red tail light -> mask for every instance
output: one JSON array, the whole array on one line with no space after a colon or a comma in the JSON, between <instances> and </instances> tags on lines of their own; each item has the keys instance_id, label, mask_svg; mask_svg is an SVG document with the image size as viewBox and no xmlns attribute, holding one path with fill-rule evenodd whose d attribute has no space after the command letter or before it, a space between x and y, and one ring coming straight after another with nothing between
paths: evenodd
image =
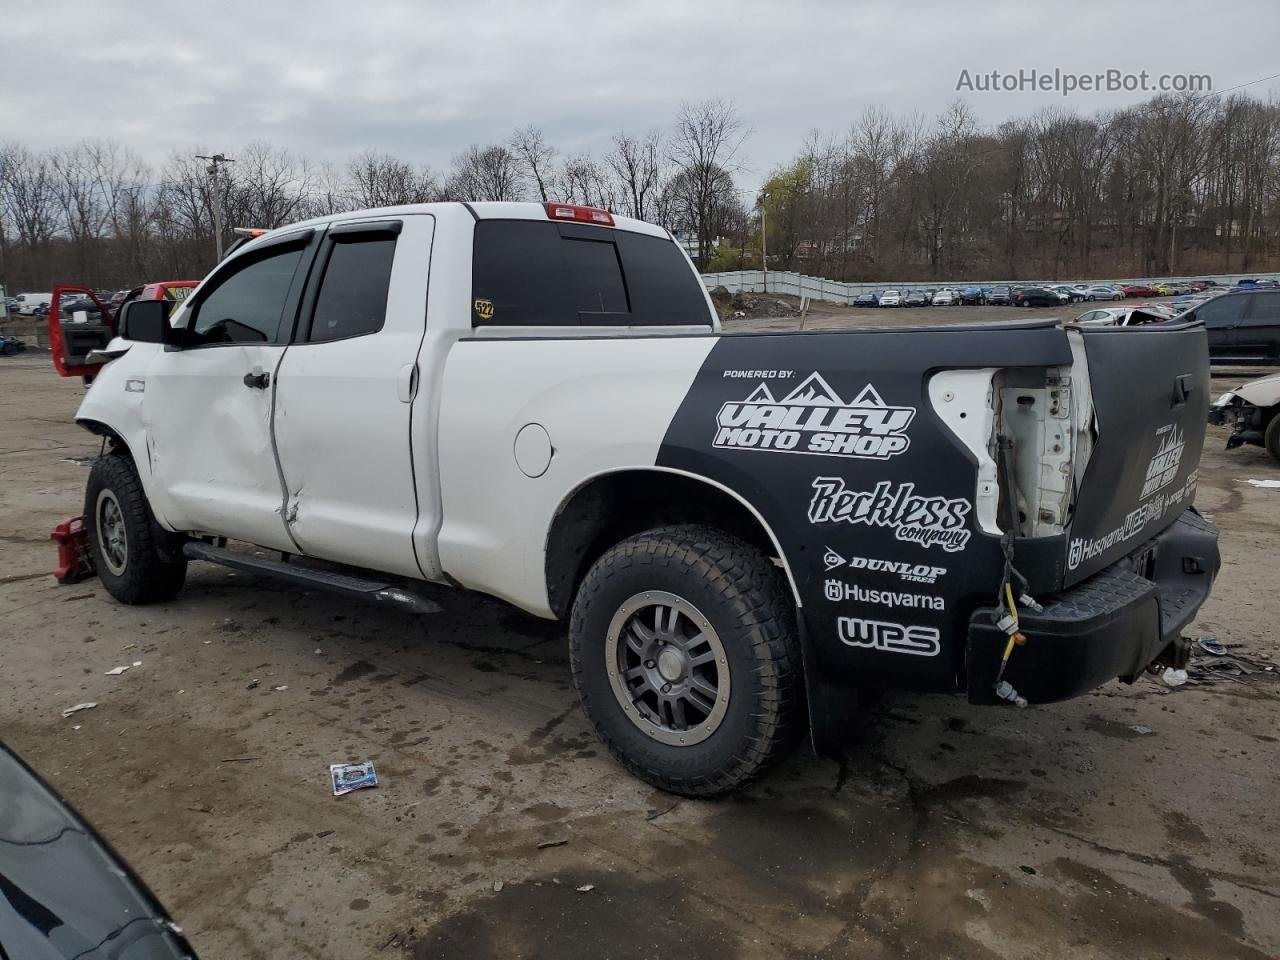
<instances>
[{"instance_id":1,"label":"red tail light","mask_svg":"<svg viewBox=\"0 0 1280 960\"><path fill-rule=\"evenodd\" d=\"M608 211L602 209L587 206L559 203L546 203L544 206L548 216L554 220L569 220L605 226L614 226L614 219Z\"/></svg>"}]
</instances>

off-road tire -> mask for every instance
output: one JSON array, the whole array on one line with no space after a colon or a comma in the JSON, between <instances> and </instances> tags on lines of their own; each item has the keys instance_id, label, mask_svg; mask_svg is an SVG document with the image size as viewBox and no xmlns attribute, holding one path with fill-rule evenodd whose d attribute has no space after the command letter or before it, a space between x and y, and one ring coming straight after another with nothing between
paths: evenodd
<instances>
[{"instance_id":1,"label":"off-road tire","mask_svg":"<svg viewBox=\"0 0 1280 960\"><path fill-rule=\"evenodd\" d=\"M665 791L691 797L711 797L738 789L787 752L803 729L803 682L793 603L782 573L758 548L714 528L694 524L657 528L624 540L608 550L591 566L577 593L570 621L570 656L573 680L585 712L608 751L635 776ZM611 684L606 653L607 636L612 620L628 599L648 589L677 595L696 607L716 632L726 654L729 685L728 705L717 728L703 741L686 747L656 741L627 716Z\"/></svg>"},{"instance_id":2,"label":"off-road tire","mask_svg":"<svg viewBox=\"0 0 1280 960\"><path fill-rule=\"evenodd\" d=\"M166 531L158 525L150 508L134 464L128 456L113 454L98 458L92 466L87 484L84 513L89 543L96 571L107 591L117 600L125 604L138 605L168 600L177 595L185 581L187 562L181 554L181 537ZM103 541L104 533L99 527L104 492L117 503L125 534L125 553L122 568L114 571L108 555L108 549Z\"/></svg>"},{"instance_id":3,"label":"off-road tire","mask_svg":"<svg viewBox=\"0 0 1280 960\"><path fill-rule=\"evenodd\" d=\"M1280 409L1276 409L1264 430L1264 444L1266 449L1276 461L1280 463Z\"/></svg>"}]
</instances>

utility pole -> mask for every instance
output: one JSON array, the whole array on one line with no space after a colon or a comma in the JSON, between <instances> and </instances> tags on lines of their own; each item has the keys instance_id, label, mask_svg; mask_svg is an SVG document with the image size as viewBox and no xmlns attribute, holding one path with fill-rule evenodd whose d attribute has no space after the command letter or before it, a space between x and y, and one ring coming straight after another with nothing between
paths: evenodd
<instances>
[{"instance_id":1,"label":"utility pole","mask_svg":"<svg viewBox=\"0 0 1280 960\"><path fill-rule=\"evenodd\" d=\"M219 190L219 165L234 162L231 158L227 158L221 152L210 156L202 155L196 155L196 159L203 159L210 162L206 170L209 176L211 196L211 204L214 222L216 258L216 262L220 262L223 255L223 215L221 194Z\"/></svg>"},{"instance_id":2,"label":"utility pole","mask_svg":"<svg viewBox=\"0 0 1280 960\"><path fill-rule=\"evenodd\" d=\"M760 196L761 225L762 237L762 269L763 273L762 292L767 294L767 235L766 212L766 203L768 196L767 192L762 192Z\"/></svg>"}]
</instances>

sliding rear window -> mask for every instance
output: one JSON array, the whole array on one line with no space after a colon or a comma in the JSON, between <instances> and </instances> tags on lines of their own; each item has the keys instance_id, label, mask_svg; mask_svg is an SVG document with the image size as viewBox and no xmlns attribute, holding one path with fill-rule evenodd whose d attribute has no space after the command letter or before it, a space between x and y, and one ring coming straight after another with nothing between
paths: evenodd
<instances>
[{"instance_id":1,"label":"sliding rear window","mask_svg":"<svg viewBox=\"0 0 1280 960\"><path fill-rule=\"evenodd\" d=\"M474 326L604 326L710 325L711 321L702 286L676 245L669 239L582 224L530 221L485 220L475 224L472 319Z\"/></svg>"}]
</instances>

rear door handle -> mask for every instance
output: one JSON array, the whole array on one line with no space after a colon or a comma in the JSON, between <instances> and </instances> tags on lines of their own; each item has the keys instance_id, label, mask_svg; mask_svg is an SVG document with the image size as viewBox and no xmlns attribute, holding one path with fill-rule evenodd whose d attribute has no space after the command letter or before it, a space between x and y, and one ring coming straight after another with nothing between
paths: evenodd
<instances>
[{"instance_id":1,"label":"rear door handle","mask_svg":"<svg viewBox=\"0 0 1280 960\"><path fill-rule=\"evenodd\" d=\"M270 374L266 372L259 366L255 366L252 372L245 374L242 381L245 386L252 389L266 389L270 383Z\"/></svg>"},{"instance_id":2,"label":"rear door handle","mask_svg":"<svg viewBox=\"0 0 1280 960\"><path fill-rule=\"evenodd\" d=\"M1190 397L1192 390L1192 374L1183 374L1175 377L1172 406L1177 407L1185 404Z\"/></svg>"}]
</instances>

